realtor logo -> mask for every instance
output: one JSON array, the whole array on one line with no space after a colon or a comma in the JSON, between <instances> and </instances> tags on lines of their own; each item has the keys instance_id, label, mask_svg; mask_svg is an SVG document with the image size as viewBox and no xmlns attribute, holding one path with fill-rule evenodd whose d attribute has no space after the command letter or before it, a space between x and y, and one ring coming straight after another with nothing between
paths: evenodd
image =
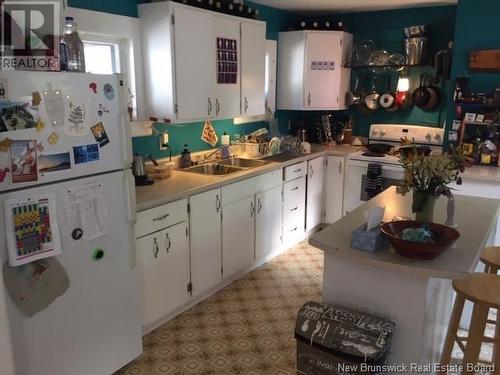
<instances>
[{"instance_id":1,"label":"realtor logo","mask_svg":"<svg viewBox=\"0 0 500 375\"><path fill-rule=\"evenodd\" d=\"M1 5L1 64L1 70L59 70L59 47L60 23L60 5L58 0L37 1L21 0L4 0Z\"/></svg>"}]
</instances>

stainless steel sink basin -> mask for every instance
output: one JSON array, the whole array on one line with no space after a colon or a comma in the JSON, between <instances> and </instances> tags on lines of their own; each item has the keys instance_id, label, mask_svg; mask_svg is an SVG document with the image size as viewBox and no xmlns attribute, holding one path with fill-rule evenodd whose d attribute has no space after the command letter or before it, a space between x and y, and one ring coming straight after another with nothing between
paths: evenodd
<instances>
[{"instance_id":1,"label":"stainless steel sink basin","mask_svg":"<svg viewBox=\"0 0 500 375\"><path fill-rule=\"evenodd\" d=\"M243 168L230 165L225 165L221 163L208 163L184 169L183 171L188 172L209 175L226 175L238 172L243 170Z\"/></svg>"},{"instance_id":2,"label":"stainless steel sink basin","mask_svg":"<svg viewBox=\"0 0 500 375\"><path fill-rule=\"evenodd\" d=\"M249 159L235 158L230 158L232 159L223 160L218 163L221 164L242 168L252 168L259 167L265 165L269 163L268 161L258 160Z\"/></svg>"}]
</instances>

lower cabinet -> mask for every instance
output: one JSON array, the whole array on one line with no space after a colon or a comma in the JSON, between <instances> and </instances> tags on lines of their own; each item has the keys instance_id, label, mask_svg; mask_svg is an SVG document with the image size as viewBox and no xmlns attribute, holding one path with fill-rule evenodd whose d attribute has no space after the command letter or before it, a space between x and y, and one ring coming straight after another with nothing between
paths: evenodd
<instances>
[{"instance_id":1,"label":"lower cabinet","mask_svg":"<svg viewBox=\"0 0 500 375\"><path fill-rule=\"evenodd\" d=\"M345 168L345 158L340 156L328 156L326 176L326 195L325 199L326 223L333 223L339 220L343 215L343 200Z\"/></svg>"},{"instance_id":2,"label":"lower cabinet","mask_svg":"<svg viewBox=\"0 0 500 375\"><path fill-rule=\"evenodd\" d=\"M310 231L321 224L323 216L323 191L324 177L325 161L324 157L320 157L308 161L307 187L306 202L306 231Z\"/></svg>"},{"instance_id":3,"label":"lower cabinet","mask_svg":"<svg viewBox=\"0 0 500 375\"><path fill-rule=\"evenodd\" d=\"M234 275L238 272L252 265L254 258L254 237L255 233L254 222L255 208L254 195L236 201L222 206L222 258L223 278L226 279Z\"/></svg>"},{"instance_id":4,"label":"lower cabinet","mask_svg":"<svg viewBox=\"0 0 500 375\"><path fill-rule=\"evenodd\" d=\"M142 281L142 293L144 309L144 325L146 326L164 317L186 303L189 298L188 286L190 281L189 276L189 248L187 226L186 222L180 223L159 231L145 236L136 240L136 250L139 269Z\"/></svg>"},{"instance_id":5,"label":"lower cabinet","mask_svg":"<svg viewBox=\"0 0 500 375\"><path fill-rule=\"evenodd\" d=\"M280 185L270 189L256 194L256 210L255 233L255 259L258 260L262 259L281 248L282 230L282 186Z\"/></svg>"},{"instance_id":6,"label":"lower cabinet","mask_svg":"<svg viewBox=\"0 0 500 375\"><path fill-rule=\"evenodd\" d=\"M221 247L221 220L222 216L221 197L221 188L198 194L190 197L190 243L192 293L194 297L198 296L218 285L222 280Z\"/></svg>"}]
</instances>

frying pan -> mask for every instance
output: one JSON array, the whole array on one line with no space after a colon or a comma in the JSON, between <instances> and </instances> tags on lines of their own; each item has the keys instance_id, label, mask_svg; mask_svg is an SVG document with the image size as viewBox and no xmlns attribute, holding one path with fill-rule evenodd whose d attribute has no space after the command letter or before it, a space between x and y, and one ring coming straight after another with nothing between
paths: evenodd
<instances>
[{"instance_id":1,"label":"frying pan","mask_svg":"<svg viewBox=\"0 0 500 375\"><path fill-rule=\"evenodd\" d=\"M376 77L373 77L372 85L372 89L371 90L368 94L364 96L363 101L365 107L368 111L368 114L377 110L379 106L379 102L380 94L377 92L376 87Z\"/></svg>"},{"instance_id":2,"label":"frying pan","mask_svg":"<svg viewBox=\"0 0 500 375\"><path fill-rule=\"evenodd\" d=\"M357 77L355 82L354 91L348 91L346 94L346 101L347 105L357 105L362 99L362 94L359 88L359 83L360 79L361 78Z\"/></svg>"},{"instance_id":3,"label":"frying pan","mask_svg":"<svg viewBox=\"0 0 500 375\"><path fill-rule=\"evenodd\" d=\"M379 104L385 111L389 112L393 112L397 110L398 110L398 106L397 106L395 93L391 90L392 82L392 78L390 74L388 76L388 87L386 92L380 96L379 100Z\"/></svg>"},{"instance_id":4,"label":"frying pan","mask_svg":"<svg viewBox=\"0 0 500 375\"><path fill-rule=\"evenodd\" d=\"M357 105L357 109L360 113L364 114L368 114L372 112L370 109L366 107L365 102L365 96L367 95L362 88L360 91L360 100Z\"/></svg>"},{"instance_id":5,"label":"frying pan","mask_svg":"<svg viewBox=\"0 0 500 375\"><path fill-rule=\"evenodd\" d=\"M424 80L424 74L421 74L420 79L420 84L418 88L414 90L412 97L413 99L413 103L420 108L424 107L428 102L430 98L430 94L425 85Z\"/></svg>"},{"instance_id":6,"label":"frying pan","mask_svg":"<svg viewBox=\"0 0 500 375\"><path fill-rule=\"evenodd\" d=\"M438 87L432 84L426 86L426 89L429 94L429 98L426 104L421 107L420 108L425 111L429 111L433 110L438 106L440 99L440 91Z\"/></svg>"},{"instance_id":7,"label":"frying pan","mask_svg":"<svg viewBox=\"0 0 500 375\"><path fill-rule=\"evenodd\" d=\"M369 152L378 153L384 153L384 154L388 152L392 149L392 145L390 145L379 143L375 143L371 144L368 144L365 146Z\"/></svg>"}]
</instances>

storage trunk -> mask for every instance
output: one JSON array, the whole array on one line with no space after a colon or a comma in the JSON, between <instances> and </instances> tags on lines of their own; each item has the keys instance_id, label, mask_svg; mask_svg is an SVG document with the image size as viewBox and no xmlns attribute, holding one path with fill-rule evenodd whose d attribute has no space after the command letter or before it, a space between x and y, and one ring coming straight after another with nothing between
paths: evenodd
<instances>
[{"instance_id":1,"label":"storage trunk","mask_svg":"<svg viewBox=\"0 0 500 375\"><path fill-rule=\"evenodd\" d=\"M390 341L395 327L394 323L385 319L358 311L338 306L313 302L307 302L300 310L296 322L295 337L297 341L297 375L332 375L383 374L383 367L390 345Z\"/></svg>"}]
</instances>

